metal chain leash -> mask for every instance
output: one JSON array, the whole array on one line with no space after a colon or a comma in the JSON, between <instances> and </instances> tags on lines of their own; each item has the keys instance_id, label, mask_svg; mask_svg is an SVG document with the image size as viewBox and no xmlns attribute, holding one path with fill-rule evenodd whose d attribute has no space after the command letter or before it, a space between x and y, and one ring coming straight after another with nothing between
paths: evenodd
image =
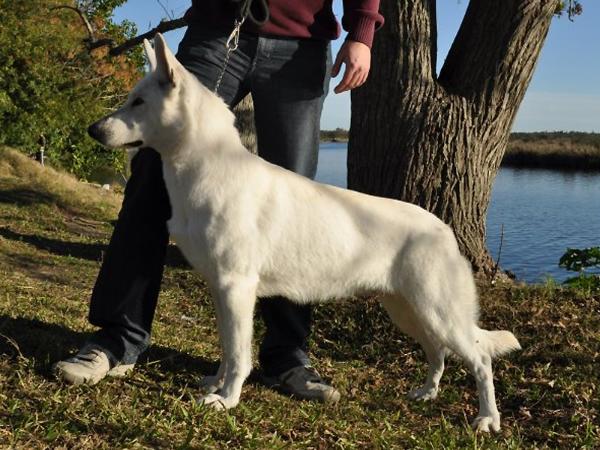
<instances>
[{"instance_id":1,"label":"metal chain leash","mask_svg":"<svg viewBox=\"0 0 600 450\"><path fill-rule=\"evenodd\" d=\"M228 65L230 58L232 53L236 51L239 45L239 41L241 28L245 20L245 17L240 20L235 20L234 24L234 28L232 32L229 36L227 40L225 45L226 49L226 53L222 67L213 92L217 94Z\"/></svg>"},{"instance_id":2,"label":"metal chain leash","mask_svg":"<svg viewBox=\"0 0 600 450\"><path fill-rule=\"evenodd\" d=\"M237 50L239 43L241 28L247 18L252 23L257 26L261 26L267 22L269 18L268 0L229 0L234 4L237 11L237 17L234 23L234 27L226 42L226 53L222 67L213 92L217 94L230 60L231 54Z\"/></svg>"}]
</instances>

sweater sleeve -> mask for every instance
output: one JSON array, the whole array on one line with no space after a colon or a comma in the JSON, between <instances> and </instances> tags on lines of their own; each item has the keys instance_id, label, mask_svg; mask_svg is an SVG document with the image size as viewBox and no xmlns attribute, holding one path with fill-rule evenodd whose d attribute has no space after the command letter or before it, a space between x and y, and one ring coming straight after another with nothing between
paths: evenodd
<instances>
[{"instance_id":1,"label":"sweater sleeve","mask_svg":"<svg viewBox=\"0 0 600 450\"><path fill-rule=\"evenodd\" d=\"M372 46L375 30L379 29L384 23L384 18L379 12L379 0L344 0L344 14L342 20L342 26L348 33L347 39L363 43L370 47Z\"/></svg>"}]
</instances>

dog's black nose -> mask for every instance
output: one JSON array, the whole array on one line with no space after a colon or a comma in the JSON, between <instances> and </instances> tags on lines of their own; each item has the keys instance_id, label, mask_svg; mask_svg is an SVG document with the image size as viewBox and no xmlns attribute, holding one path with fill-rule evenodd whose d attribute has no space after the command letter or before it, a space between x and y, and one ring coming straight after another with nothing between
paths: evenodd
<instances>
[{"instance_id":1,"label":"dog's black nose","mask_svg":"<svg viewBox=\"0 0 600 450\"><path fill-rule=\"evenodd\" d=\"M88 134L94 139L98 141L100 141L100 140L102 133L99 125L98 122L96 122L88 127Z\"/></svg>"}]
</instances>

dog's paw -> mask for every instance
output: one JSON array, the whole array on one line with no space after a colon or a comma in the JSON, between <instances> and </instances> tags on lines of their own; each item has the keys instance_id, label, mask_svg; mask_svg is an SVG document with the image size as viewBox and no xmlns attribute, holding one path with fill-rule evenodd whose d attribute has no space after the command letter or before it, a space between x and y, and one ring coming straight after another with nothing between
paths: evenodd
<instances>
[{"instance_id":1,"label":"dog's paw","mask_svg":"<svg viewBox=\"0 0 600 450\"><path fill-rule=\"evenodd\" d=\"M471 425L473 429L477 432L488 432L492 431L497 432L500 430L500 416L495 417L489 416L478 416Z\"/></svg>"},{"instance_id":2,"label":"dog's paw","mask_svg":"<svg viewBox=\"0 0 600 450\"><path fill-rule=\"evenodd\" d=\"M223 388L224 382L224 378L219 378L215 376L206 376L200 381L200 386L203 391L209 394L215 393Z\"/></svg>"},{"instance_id":3,"label":"dog's paw","mask_svg":"<svg viewBox=\"0 0 600 450\"><path fill-rule=\"evenodd\" d=\"M431 388L421 387L413 390L408 393L407 396L409 399L417 401L426 401L433 400L437 397L438 393L438 388Z\"/></svg>"},{"instance_id":4,"label":"dog's paw","mask_svg":"<svg viewBox=\"0 0 600 450\"><path fill-rule=\"evenodd\" d=\"M238 405L239 399L224 397L215 393L211 393L200 398L199 403L203 405L210 405L213 409L220 410L224 410L232 408Z\"/></svg>"}]
</instances>

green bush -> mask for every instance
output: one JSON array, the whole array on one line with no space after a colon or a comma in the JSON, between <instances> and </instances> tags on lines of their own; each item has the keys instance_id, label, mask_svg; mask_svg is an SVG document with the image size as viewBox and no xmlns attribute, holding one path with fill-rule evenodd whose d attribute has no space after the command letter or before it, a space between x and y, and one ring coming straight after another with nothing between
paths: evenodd
<instances>
[{"instance_id":1,"label":"green bush","mask_svg":"<svg viewBox=\"0 0 600 450\"><path fill-rule=\"evenodd\" d=\"M565 283L571 286L590 291L595 291L600 290L600 275L596 273L586 273L586 270L592 269L592 271L600 269L600 247L592 247L583 249L574 249L568 248L564 255L560 259L559 266L565 268L570 271L578 272L578 276L567 279Z\"/></svg>"},{"instance_id":2,"label":"green bush","mask_svg":"<svg viewBox=\"0 0 600 450\"><path fill-rule=\"evenodd\" d=\"M86 178L99 167L115 165L118 170L124 163L123 152L102 150L86 133L87 127L123 100L124 95L141 73L142 59L139 51L128 57L108 58L106 48L89 52L84 44L87 32L77 14L70 10L51 10L56 4L76 6L74 1L23 0L0 0L0 113L0 143L19 148L31 155L39 150L42 138L46 143L46 155L52 164L68 170L80 177ZM109 37L120 41L134 34L136 30L130 23L116 25L109 20L112 10L126 0L76 3L88 13L100 37Z\"/></svg>"}]
</instances>

